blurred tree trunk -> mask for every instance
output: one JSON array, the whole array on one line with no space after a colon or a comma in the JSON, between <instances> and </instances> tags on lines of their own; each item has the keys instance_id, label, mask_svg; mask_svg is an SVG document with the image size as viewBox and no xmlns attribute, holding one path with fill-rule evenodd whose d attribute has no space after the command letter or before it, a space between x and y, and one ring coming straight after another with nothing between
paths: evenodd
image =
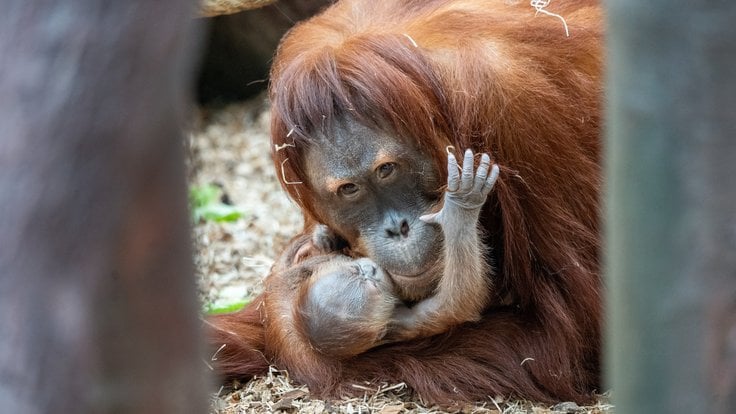
<instances>
[{"instance_id":1,"label":"blurred tree trunk","mask_svg":"<svg viewBox=\"0 0 736 414\"><path fill-rule=\"evenodd\" d=\"M73 0L67 1L15 0L3 2L0 18L0 413L84 413L88 412L145 413L203 413L206 406L192 265L180 125L186 112L193 67L193 5L173 0Z\"/></svg>"},{"instance_id":2,"label":"blurred tree trunk","mask_svg":"<svg viewBox=\"0 0 736 414\"><path fill-rule=\"evenodd\" d=\"M608 163L607 225L609 302L608 369L617 411L624 413L736 413L736 23L736 1L693 2L661 0L620 0L609 2Z\"/></svg>"}]
</instances>

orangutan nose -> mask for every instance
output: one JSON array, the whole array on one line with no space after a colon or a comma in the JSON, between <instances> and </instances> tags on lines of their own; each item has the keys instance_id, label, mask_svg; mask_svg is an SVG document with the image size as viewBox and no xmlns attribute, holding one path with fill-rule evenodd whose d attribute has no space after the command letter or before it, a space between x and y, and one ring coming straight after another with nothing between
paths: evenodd
<instances>
[{"instance_id":1,"label":"orangutan nose","mask_svg":"<svg viewBox=\"0 0 736 414\"><path fill-rule=\"evenodd\" d=\"M406 219L396 220L392 219L390 225L385 229L388 237L394 239L407 238L409 231L409 225Z\"/></svg>"}]
</instances>

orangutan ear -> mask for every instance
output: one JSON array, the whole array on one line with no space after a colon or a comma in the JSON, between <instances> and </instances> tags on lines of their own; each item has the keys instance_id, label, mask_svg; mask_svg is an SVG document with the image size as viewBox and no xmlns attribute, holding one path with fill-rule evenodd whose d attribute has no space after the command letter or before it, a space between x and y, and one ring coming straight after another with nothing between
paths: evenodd
<instances>
[{"instance_id":1,"label":"orangutan ear","mask_svg":"<svg viewBox=\"0 0 736 414\"><path fill-rule=\"evenodd\" d=\"M295 265L316 254L317 250L314 246L311 240L311 235L308 233L302 233L291 240L281 255L277 259L271 271L274 272L283 272L289 269Z\"/></svg>"},{"instance_id":2,"label":"orangutan ear","mask_svg":"<svg viewBox=\"0 0 736 414\"><path fill-rule=\"evenodd\" d=\"M342 251L347 247L347 243L332 230L328 226L321 224L317 224L309 231L305 233L311 236L303 240L302 239L291 258L291 265L297 264L312 256Z\"/></svg>"},{"instance_id":3,"label":"orangutan ear","mask_svg":"<svg viewBox=\"0 0 736 414\"><path fill-rule=\"evenodd\" d=\"M290 263L292 266L302 262L308 258L321 253L320 249L318 249L312 241L308 239L308 241L304 243L297 249L292 258Z\"/></svg>"}]
</instances>

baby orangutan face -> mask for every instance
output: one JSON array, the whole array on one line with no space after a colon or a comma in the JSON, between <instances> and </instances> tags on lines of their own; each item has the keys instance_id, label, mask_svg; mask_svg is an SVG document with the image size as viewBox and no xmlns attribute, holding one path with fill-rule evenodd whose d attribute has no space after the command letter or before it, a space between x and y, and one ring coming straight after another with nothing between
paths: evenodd
<instances>
[{"instance_id":1,"label":"baby orangutan face","mask_svg":"<svg viewBox=\"0 0 736 414\"><path fill-rule=\"evenodd\" d=\"M329 260L316 265L311 276L302 287L300 310L304 333L313 347L324 354L340 357L345 357L358 354L381 343L395 309L399 302L395 295L392 281L376 263L367 258L354 259L341 255L335 255Z\"/></svg>"}]
</instances>

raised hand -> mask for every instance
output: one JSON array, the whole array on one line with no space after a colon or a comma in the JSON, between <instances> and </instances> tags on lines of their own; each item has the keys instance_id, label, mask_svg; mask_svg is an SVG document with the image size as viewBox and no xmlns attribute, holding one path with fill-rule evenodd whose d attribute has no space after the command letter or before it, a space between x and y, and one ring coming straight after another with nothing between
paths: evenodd
<instances>
[{"instance_id":1,"label":"raised hand","mask_svg":"<svg viewBox=\"0 0 736 414\"><path fill-rule=\"evenodd\" d=\"M429 223L438 223L444 227L451 224L458 224L457 220L477 219L477 215L485 202L499 175L499 169L497 165L490 166L490 156L483 152L478 170L474 173L473 152L468 148L465 152L463 163L462 174L459 172L460 168L455 157L452 153L448 153L448 182L442 209L436 213L421 216L420 219Z\"/></svg>"}]
</instances>

